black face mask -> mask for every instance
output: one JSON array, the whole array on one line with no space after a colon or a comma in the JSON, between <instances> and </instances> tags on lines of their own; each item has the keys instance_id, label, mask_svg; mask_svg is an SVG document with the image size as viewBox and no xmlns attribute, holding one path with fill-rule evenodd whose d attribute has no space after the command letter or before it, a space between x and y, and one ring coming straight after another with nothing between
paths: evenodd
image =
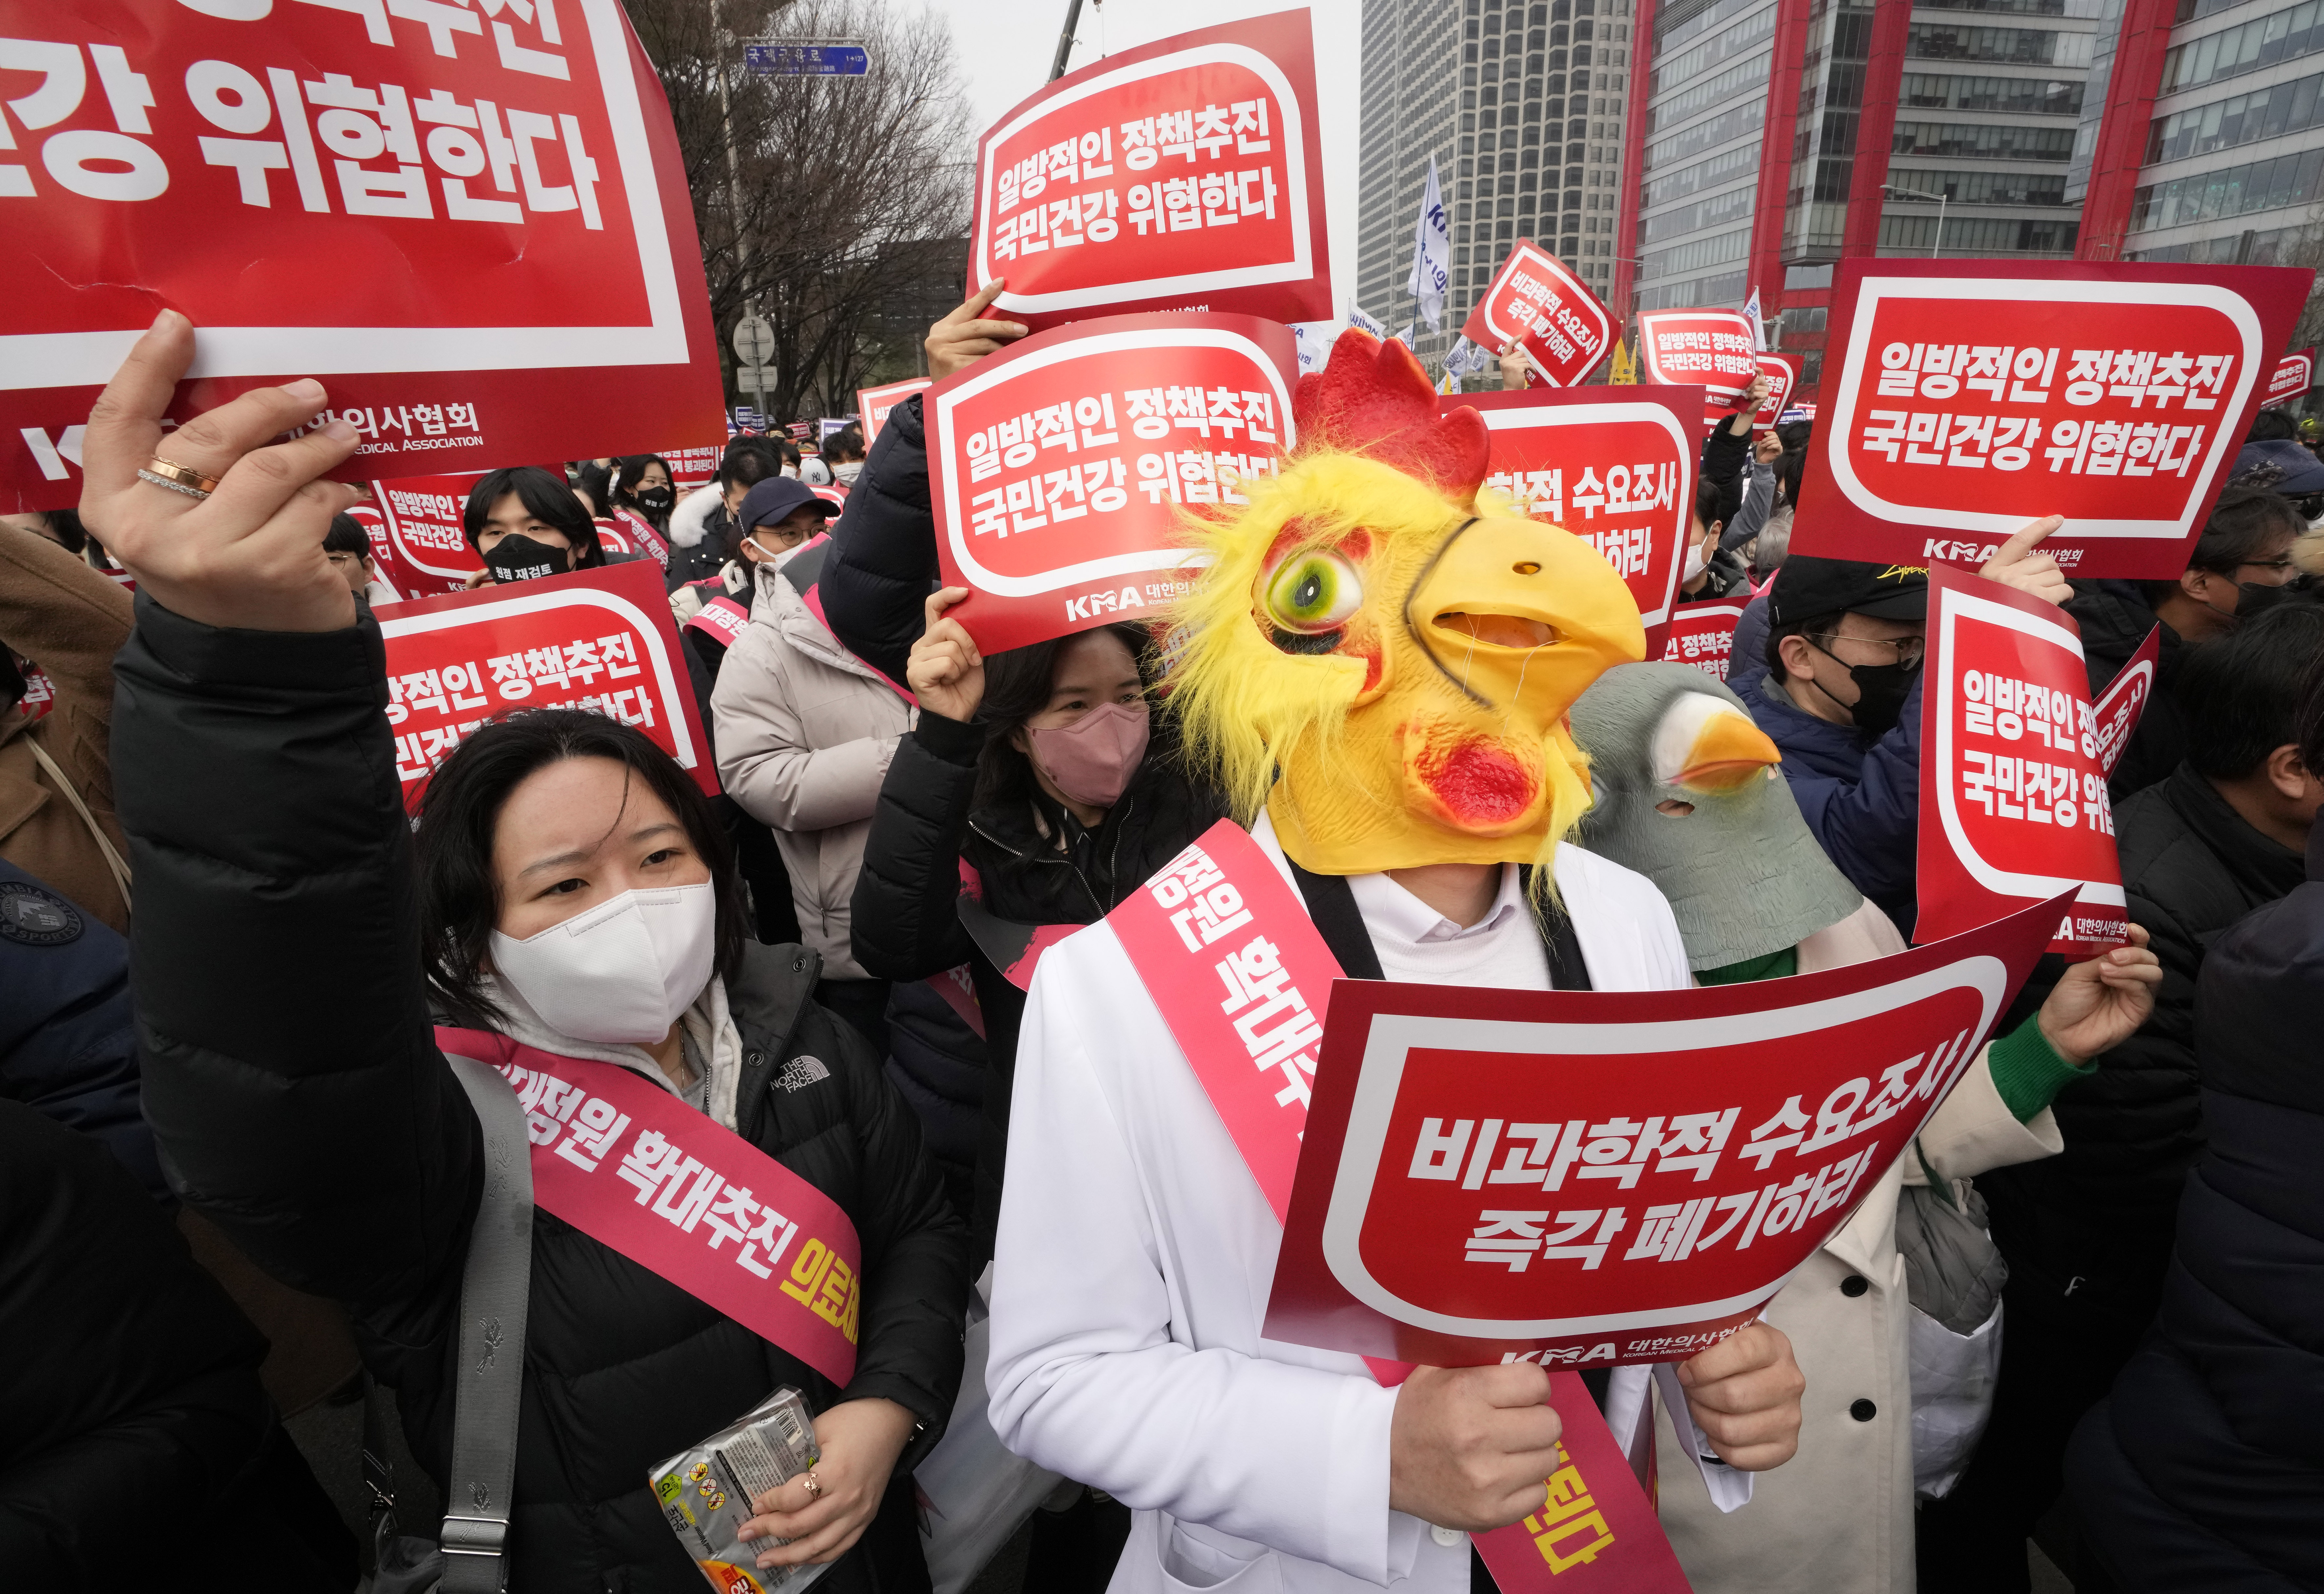
<instances>
[{"instance_id":1,"label":"black face mask","mask_svg":"<svg viewBox=\"0 0 2324 1594\"><path fill-rule=\"evenodd\" d=\"M669 511L674 504L674 490L667 487L649 487L641 490L636 495L641 505L651 512L659 513Z\"/></svg>"},{"instance_id":2,"label":"black face mask","mask_svg":"<svg viewBox=\"0 0 2324 1594\"><path fill-rule=\"evenodd\" d=\"M508 583L566 573L570 566L570 551L548 546L521 533L502 537L484 557L496 583Z\"/></svg>"},{"instance_id":3,"label":"black face mask","mask_svg":"<svg viewBox=\"0 0 2324 1594\"><path fill-rule=\"evenodd\" d=\"M1899 723L1904 706L1922 664L1917 662L1909 666L1900 663L1849 666L1849 676L1859 695L1854 705L1842 705L1811 677L1811 682L1838 706L1845 707L1856 727L1874 737L1884 735ZM1836 659L1828 650L1819 647L1818 650Z\"/></svg>"},{"instance_id":4,"label":"black face mask","mask_svg":"<svg viewBox=\"0 0 2324 1594\"><path fill-rule=\"evenodd\" d=\"M2308 596L2304 590L2304 578L2296 578L2292 582L2282 584L2239 583L2237 599L2233 613L2238 619L2244 619L2286 604L2306 601Z\"/></svg>"}]
</instances>

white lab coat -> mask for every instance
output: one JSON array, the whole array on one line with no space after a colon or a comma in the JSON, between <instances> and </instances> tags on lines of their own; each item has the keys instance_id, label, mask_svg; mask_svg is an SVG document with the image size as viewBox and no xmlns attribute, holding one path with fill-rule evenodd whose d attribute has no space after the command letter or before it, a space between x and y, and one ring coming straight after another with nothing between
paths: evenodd
<instances>
[{"instance_id":1,"label":"white lab coat","mask_svg":"<svg viewBox=\"0 0 2324 1594\"><path fill-rule=\"evenodd\" d=\"M1027 1002L1014 1081L1006 1188L998 1232L989 1374L993 1426L1012 1451L1120 1498L1135 1511L1133 1532L1111 1582L1112 1594L1353 1594L1362 1585L1430 1594L1466 1594L1470 1575L1468 1543L1388 1507L1392 1390L1379 1387L1358 1357L1262 1340L1260 1333L1282 1230L1111 928L1100 922L1062 942L1042 958ZM1568 844L1558 849L1554 877L1597 990L1664 990L1692 984L1669 905L1645 878ZM1262 820L1256 837L1282 869L1271 830Z\"/></svg>"}]
</instances>

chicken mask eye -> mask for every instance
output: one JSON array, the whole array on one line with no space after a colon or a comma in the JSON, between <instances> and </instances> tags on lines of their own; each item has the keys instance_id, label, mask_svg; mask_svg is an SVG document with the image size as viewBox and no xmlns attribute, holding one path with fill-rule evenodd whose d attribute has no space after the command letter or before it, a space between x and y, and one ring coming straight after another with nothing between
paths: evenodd
<instances>
[{"instance_id":1,"label":"chicken mask eye","mask_svg":"<svg viewBox=\"0 0 2324 1594\"><path fill-rule=\"evenodd\" d=\"M1333 631L1344 625L1360 605L1363 596L1362 579L1355 565L1336 551L1310 548L1286 557L1268 576L1264 599L1270 621L1282 631L1310 636Z\"/></svg>"}]
</instances>

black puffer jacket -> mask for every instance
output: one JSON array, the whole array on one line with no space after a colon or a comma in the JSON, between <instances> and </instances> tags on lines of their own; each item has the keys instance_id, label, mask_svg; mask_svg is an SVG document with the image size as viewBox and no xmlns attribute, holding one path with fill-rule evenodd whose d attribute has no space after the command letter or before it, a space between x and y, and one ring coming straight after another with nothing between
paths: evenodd
<instances>
[{"instance_id":1,"label":"black puffer jacket","mask_svg":"<svg viewBox=\"0 0 2324 1594\"><path fill-rule=\"evenodd\" d=\"M2186 720L2175 694L2176 677L2189 645L2166 623L2160 635L2154 689L2108 783L2116 804L2170 776L2187 754ZM2103 691L2160 622L2138 583L2126 580L2075 581L2075 595L2064 607L2080 627L2093 700Z\"/></svg>"},{"instance_id":2,"label":"black puffer jacket","mask_svg":"<svg viewBox=\"0 0 2324 1594\"><path fill-rule=\"evenodd\" d=\"M1996 1238L2015 1272L2120 1300L2126 1313L2151 1313L2171 1248L2181 1189L2206 1139L2195 1045L2197 981L2214 941L2254 909L2285 896L2302 880L2302 857L2248 825L2204 779L2182 763L2167 779L2135 795L2116 810L2117 843L2131 920L2147 928L2165 974L2151 1017L2130 1039L2099 1058L2094 1073L2070 1082L2052 1104L2066 1146L2062 1155L1979 1175Z\"/></svg>"},{"instance_id":3,"label":"black puffer jacket","mask_svg":"<svg viewBox=\"0 0 2324 1594\"><path fill-rule=\"evenodd\" d=\"M113 1589L146 1580L134 1569L167 1563L152 1583L206 1594L302 1594L350 1588L356 1573L355 1544L277 1419L257 1374L267 1343L192 1257L170 1221L101 1143L15 1101L0 1101L0 1582L30 1594Z\"/></svg>"},{"instance_id":4,"label":"black puffer jacket","mask_svg":"<svg viewBox=\"0 0 2324 1594\"><path fill-rule=\"evenodd\" d=\"M441 1485L452 1437L458 1294L480 1178L480 1133L464 1094L435 1046L418 961L414 878L385 721L381 637L373 622L318 636L219 631L185 621L141 597L136 632L118 660L114 763L140 886L134 964L147 1115L177 1190L276 1277L350 1304L369 1367L396 1392L414 1453ZM645 1482L650 1465L732 1420L778 1386L797 1385L817 1410L845 1398L885 1396L920 1419L878 1520L825 1582L837 1594L927 1588L907 1473L943 1426L957 1388L968 1276L962 1225L947 1210L913 1119L857 1037L808 1000L819 968L802 948L749 945L727 991L745 1050L738 1132L830 1195L856 1223L864 1277L857 1372L845 1390L687 1294L543 1211L536 1220L511 1553L512 1590L696 1594L701 1577L662 1520ZM827 1064L821 1073L788 1066L808 1055Z\"/></svg>"},{"instance_id":5,"label":"black puffer jacket","mask_svg":"<svg viewBox=\"0 0 2324 1594\"><path fill-rule=\"evenodd\" d=\"M2085 1536L2120 1588L2139 1594L2194 1590L2283 1591L2324 1589L2324 1069L2319 1069L2317 1016L2324 1009L2324 829L2311 838L2303 883L2280 901L2258 909L2218 939L2202 971L2194 1032L2211 1142L2189 1178L2180 1209L2177 1248L2153 1334L2119 1374L2111 1396L2085 1417L2067 1457L2068 1483Z\"/></svg>"},{"instance_id":6,"label":"black puffer jacket","mask_svg":"<svg viewBox=\"0 0 2324 1594\"><path fill-rule=\"evenodd\" d=\"M890 411L855 484L821 576L820 591L825 621L833 632L848 650L899 683L903 682L908 652L924 630L924 604L939 575L924 435L922 396L916 393Z\"/></svg>"},{"instance_id":7,"label":"black puffer jacket","mask_svg":"<svg viewBox=\"0 0 2324 1594\"><path fill-rule=\"evenodd\" d=\"M964 928L958 908L963 858L977 873L983 906L997 918L1022 925L1089 924L1100 918L1222 816L1222 805L1179 774L1164 726L1130 786L1096 831L1086 831L1046 797L1024 806L972 809L984 730L922 710L913 733L901 741L884 780L851 906L856 958L876 977L913 981L968 962L985 1022L990 1070L984 1084L973 1234L978 1259L989 1257L997 1223L1015 1055L1025 997Z\"/></svg>"}]
</instances>

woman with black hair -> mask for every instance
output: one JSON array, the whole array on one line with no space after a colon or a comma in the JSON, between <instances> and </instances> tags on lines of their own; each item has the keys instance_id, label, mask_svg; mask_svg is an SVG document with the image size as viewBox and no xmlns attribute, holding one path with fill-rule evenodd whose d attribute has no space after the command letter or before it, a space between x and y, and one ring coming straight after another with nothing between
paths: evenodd
<instances>
[{"instance_id":1,"label":"woman with black hair","mask_svg":"<svg viewBox=\"0 0 2324 1594\"><path fill-rule=\"evenodd\" d=\"M927 1589L908 1473L942 1431L956 1392L968 1274L961 1223L947 1210L913 1118L857 1037L811 1002L815 954L750 942L727 844L693 781L639 732L579 711L540 711L480 727L434 773L414 832L402 808L385 719L381 635L323 557L322 527L353 495L326 477L352 456L357 436L341 421L269 447L327 401L319 382L257 389L165 438L159 419L193 352L190 325L166 313L131 354L88 429L87 505L140 579L137 628L119 663L114 776L145 886L135 926L143 1103L180 1193L272 1276L348 1304L372 1372L393 1389L415 1454L441 1484L453 1451L464 1265L487 1174L483 1138L447 1048L527 1077L535 1169L562 1155L662 1190L653 1245L617 1244L538 1179L512 1498L461 1503L505 1522L505 1586L518 1591L695 1591L701 1575L664 1519L647 1471L788 1384L816 1411L817 1468L753 1500L764 1564L829 1562L832 1594ZM682 1283L668 1258L714 1235L739 1240L719 1262L768 1249L752 1272L807 1286L853 1343L853 1370L837 1374L715 1283ZM776 1237L780 1193L795 1213L827 1204L853 1225L855 1274L831 1290L839 1243L813 1254ZM535 471L563 500L554 513L509 472L486 515L512 499L550 525L580 507L561 482ZM214 493L166 493L138 479L154 463L221 480ZM669 1155L692 1144L716 1155L716 1169Z\"/></svg>"},{"instance_id":2,"label":"woman with black hair","mask_svg":"<svg viewBox=\"0 0 2324 1594\"><path fill-rule=\"evenodd\" d=\"M613 475L613 488L617 507L631 511L650 524L658 535L666 535L676 496L673 474L667 461L659 456L648 454L618 458Z\"/></svg>"},{"instance_id":3,"label":"woman with black hair","mask_svg":"<svg viewBox=\"0 0 2324 1594\"><path fill-rule=\"evenodd\" d=\"M1010 1082L1036 927L1093 924L1225 814L1223 801L1183 773L1167 717L1148 704L1154 665L1149 637L1135 624L1111 625L982 659L962 625L945 613L966 591L947 587L927 600L927 631L911 651L906 677L921 706L916 727L898 746L881 787L850 911L856 959L874 977L910 982L968 963L974 977L990 1060L982 1092L973 1230L979 1264L991 1253L1007 1143Z\"/></svg>"},{"instance_id":4,"label":"woman with black hair","mask_svg":"<svg viewBox=\"0 0 2324 1594\"><path fill-rule=\"evenodd\" d=\"M608 561L588 511L569 486L550 471L536 466L519 466L487 472L472 489L462 515L466 539L485 565L468 579L472 588L488 581L503 583L603 567Z\"/></svg>"}]
</instances>

